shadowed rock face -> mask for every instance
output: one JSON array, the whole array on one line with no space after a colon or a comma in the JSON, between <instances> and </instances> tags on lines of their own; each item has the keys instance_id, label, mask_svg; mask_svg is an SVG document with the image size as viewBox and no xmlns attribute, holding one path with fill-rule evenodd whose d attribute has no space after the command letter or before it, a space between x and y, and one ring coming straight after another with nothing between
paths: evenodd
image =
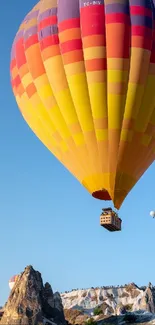
<instances>
[{"instance_id":1,"label":"shadowed rock face","mask_svg":"<svg viewBox=\"0 0 155 325\"><path fill-rule=\"evenodd\" d=\"M4 309L4 312L0 322L0 324L11 325L40 325L45 323L45 319L48 324L58 325L64 325L66 324L64 316L63 308L60 295L57 293L53 294L51 286L47 283L43 287L43 282L40 273L34 270L32 266L28 266L21 275L19 275L12 290L8 300Z\"/></svg>"}]
</instances>

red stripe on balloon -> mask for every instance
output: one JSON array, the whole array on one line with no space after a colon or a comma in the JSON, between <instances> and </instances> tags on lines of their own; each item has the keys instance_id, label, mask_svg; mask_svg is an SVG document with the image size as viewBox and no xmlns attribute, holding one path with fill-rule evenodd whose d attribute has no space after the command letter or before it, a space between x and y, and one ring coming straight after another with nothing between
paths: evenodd
<instances>
[{"instance_id":1,"label":"red stripe on balloon","mask_svg":"<svg viewBox=\"0 0 155 325\"><path fill-rule=\"evenodd\" d=\"M16 44L16 53L17 67L19 68L26 63L26 59L24 51L24 44L23 39L20 39Z\"/></svg>"},{"instance_id":2,"label":"red stripe on balloon","mask_svg":"<svg viewBox=\"0 0 155 325\"><path fill-rule=\"evenodd\" d=\"M147 38L152 40L153 38L153 30L144 26L132 26L131 29L131 34L135 36L139 36Z\"/></svg>"},{"instance_id":3,"label":"red stripe on balloon","mask_svg":"<svg viewBox=\"0 0 155 325\"><path fill-rule=\"evenodd\" d=\"M82 26L81 30L82 34L83 37L91 35L98 35L105 34L105 18L104 9L103 11L104 6L103 5L101 9L101 6L92 6L88 7L83 7L81 10L81 22Z\"/></svg>"},{"instance_id":4,"label":"red stripe on balloon","mask_svg":"<svg viewBox=\"0 0 155 325\"><path fill-rule=\"evenodd\" d=\"M48 17L41 21L38 26L38 31L40 31L46 27L49 26L58 24L57 23L57 16L51 16L49 17Z\"/></svg>"},{"instance_id":5,"label":"red stripe on balloon","mask_svg":"<svg viewBox=\"0 0 155 325\"><path fill-rule=\"evenodd\" d=\"M149 9L142 6L130 6L130 14L134 15L138 15L143 16L152 17L152 11Z\"/></svg>"},{"instance_id":6,"label":"red stripe on balloon","mask_svg":"<svg viewBox=\"0 0 155 325\"><path fill-rule=\"evenodd\" d=\"M54 45L58 45L59 43L59 39L57 34L56 34L49 36L45 38L41 41L40 40L40 45L41 51L45 49L50 46Z\"/></svg>"},{"instance_id":7,"label":"red stripe on balloon","mask_svg":"<svg viewBox=\"0 0 155 325\"><path fill-rule=\"evenodd\" d=\"M13 69L16 65L16 59L13 59L11 62L10 66L10 70L14 70Z\"/></svg>"},{"instance_id":8,"label":"red stripe on balloon","mask_svg":"<svg viewBox=\"0 0 155 325\"><path fill-rule=\"evenodd\" d=\"M107 14L106 17L106 24L117 23L121 23L128 24L130 23L130 19L128 15L121 13L116 13L114 14Z\"/></svg>"},{"instance_id":9,"label":"red stripe on balloon","mask_svg":"<svg viewBox=\"0 0 155 325\"><path fill-rule=\"evenodd\" d=\"M62 22L58 24L59 33L60 32L64 31L68 29L76 28L80 27L80 19L78 18L72 18L74 19L65 20Z\"/></svg>"},{"instance_id":10,"label":"red stripe on balloon","mask_svg":"<svg viewBox=\"0 0 155 325\"><path fill-rule=\"evenodd\" d=\"M37 44L38 42L38 36L39 35L35 34L33 35L26 40L25 45L25 50L32 46L33 45Z\"/></svg>"},{"instance_id":11,"label":"red stripe on balloon","mask_svg":"<svg viewBox=\"0 0 155 325\"><path fill-rule=\"evenodd\" d=\"M61 43L61 52L62 54L65 53L76 50L78 50L82 49L82 40L80 39L76 39L74 40L70 40L63 43Z\"/></svg>"},{"instance_id":12,"label":"red stripe on balloon","mask_svg":"<svg viewBox=\"0 0 155 325\"><path fill-rule=\"evenodd\" d=\"M12 79L12 83L16 88L21 84L21 80L18 74L14 79L13 81Z\"/></svg>"}]
</instances>

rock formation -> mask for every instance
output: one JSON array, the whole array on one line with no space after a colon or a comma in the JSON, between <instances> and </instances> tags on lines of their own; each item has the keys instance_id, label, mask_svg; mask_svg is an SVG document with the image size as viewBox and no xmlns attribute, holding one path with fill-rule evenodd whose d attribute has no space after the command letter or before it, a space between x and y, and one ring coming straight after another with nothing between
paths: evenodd
<instances>
[{"instance_id":1,"label":"rock formation","mask_svg":"<svg viewBox=\"0 0 155 325\"><path fill-rule=\"evenodd\" d=\"M74 291L64 293L61 295L65 313L65 316L68 322L72 324L79 324L79 319L84 320L88 319L92 317L97 321L112 316L121 316L125 315L129 313L133 313L137 312L143 314L144 311L150 313L155 313L155 288L149 283L148 287L144 287L140 288L133 283L124 286L116 287L109 287L93 288L85 290L72 290ZM80 324L85 324L82 320ZM153 317L148 315L147 315L147 317Z\"/></svg>"},{"instance_id":2,"label":"rock formation","mask_svg":"<svg viewBox=\"0 0 155 325\"><path fill-rule=\"evenodd\" d=\"M133 283L131 284L120 287L109 287L93 288L84 290L74 290L70 292L64 293L61 294L62 302L65 309L74 309L81 310L90 315L91 315L95 308L99 306L104 307L104 312L109 314L108 310L110 309L110 314L117 315L121 314L124 309L127 311L137 311L144 310L155 314L155 287L151 286L140 288Z\"/></svg>"},{"instance_id":3,"label":"rock formation","mask_svg":"<svg viewBox=\"0 0 155 325\"><path fill-rule=\"evenodd\" d=\"M34 270L32 266L28 266L22 274L18 278L11 292L8 300L5 306L3 315L0 322L0 325L40 325L42 324L65 325L66 323L64 315L62 303L60 295L57 293L53 294L51 286L47 283L43 287L43 282L40 273Z\"/></svg>"},{"instance_id":4,"label":"rock formation","mask_svg":"<svg viewBox=\"0 0 155 325\"><path fill-rule=\"evenodd\" d=\"M18 276L7 302L3 308L0 308L0 325L43 325L47 324L56 325L79 325L94 324L98 325L111 324L133 324L135 323L152 325L155 324L155 288L150 282L148 287L139 287L132 283L128 285L116 287L106 287L77 290L73 290L60 295L58 292L54 293L49 283L43 284L42 278L40 273L34 270L32 266L27 266L23 273Z\"/></svg>"}]
</instances>

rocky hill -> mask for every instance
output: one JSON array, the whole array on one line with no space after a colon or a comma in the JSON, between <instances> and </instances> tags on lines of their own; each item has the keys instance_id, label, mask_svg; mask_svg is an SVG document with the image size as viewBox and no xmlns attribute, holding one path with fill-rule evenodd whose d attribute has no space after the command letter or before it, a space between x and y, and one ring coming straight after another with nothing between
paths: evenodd
<instances>
[{"instance_id":1,"label":"rocky hill","mask_svg":"<svg viewBox=\"0 0 155 325\"><path fill-rule=\"evenodd\" d=\"M40 273L34 270L32 266L28 266L21 275L19 275L17 280L11 292L8 300L6 304L3 309L2 316L0 324L11 325L39 325L43 324L60 325L66 325L61 298L58 292L53 294L52 288L48 282L44 286Z\"/></svg>"},{"instance_id":2,"label":"rocky hill","mask_svg":"<svg viewBox=\"0 0 155 325\"><path fill-rule=\"evenodd\" d=\"M40 273L34 270L32 266L29 266L25 268L24 272L19 275L11 292L8 300L4 307L0 309L0 325L64 325L95 325L114 324L122 325L139 323L145 325L151 325L155 324L155 288L150 284L146 287L142 287L140 288L133 283L128 285L117 287L109 287L93 288L85 290L74 290L60 294L58 292L54 293L49 283L43 284L42 278Z\"/></svg>"}]
</instances>

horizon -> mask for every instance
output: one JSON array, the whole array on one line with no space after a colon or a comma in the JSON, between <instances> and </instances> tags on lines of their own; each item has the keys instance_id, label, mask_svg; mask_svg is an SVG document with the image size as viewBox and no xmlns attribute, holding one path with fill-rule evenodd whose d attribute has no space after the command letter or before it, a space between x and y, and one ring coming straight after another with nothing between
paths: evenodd
<instances>
[{"instance_id":1,"label":"horizon","mask_svg":"<svg viewBox=\"0 0 155 325\"><path fill-rule=\"evenodd\" d=\"M146 283L155 283L154 269L155 265L154 255L155 239L155 220L149 216L150 211L155 209L155 195L154 186L155 164L153 163L126 198L119 212L122 222L122 232L111 233L101 227L99 219L102 208L108 206L113 208L113 204L94 199L44 146L30 129L22 117L12 92L10 81L10 56L12 43L19 26L26 15L36 2L35 0L28 0L24 3L19 0L15 0L8 5L7 1L2 3L1 34L1 107L0 138L1 152L0 185L0 200L1 230L0 240L1 252L0 285L0 305L4 305L9 294L8 280L14 275L22 271L26 265L31 265L42 274L43 281L50 283L54 291L64 292L74 287L86 287L106 285L112 283L114 286L118 284L135 282L138 286L142 286Z\"/></svg>"},{"instance_id":2,"label":"horizon","mask_svg":"<svg viewBox=\"0 0 155 325\"><path fill-rule=\"evenodd\" d=\"M138 285L137 283L133 282L126 283L122 284L118 284L114 285L112 284L102 285L102 284L98 286L83 287L73 288L69 290L62 291L58 291L56 290L52 292L55 292L53 293L59 292L61 295L66 293L70 293L74 291L81 291L94 290L103 289L120 288L124 288L130 285L134 285L138 288L141 289L145 288L145 289L149 287L150 285L154 288L155 288L155 284L149 281L148 284ZM22 272L21 272L15 275L20 276L23 272L24 274L25 268L26 268L31 266L34 270L34 271L39 272L39 270L35 270L33 267L32 265L27 265ZM45 283L49 283L51 285L50 283L48 281L46 282L43 281L43 286ZM43 279L42 274L41 275L42 281ZM0 303L0 307L4 307L1 305ZM53 287L51 286L52 290L53 290ZM10 293L11 293L11 288L10 291L9 289Z\"/></svg>"},{"instance_id":3,"label":"horizon","mask_svg":"<svg viewBox=\"0 0 155 325\"><path fill-rule=\"evenodd\" d=\"M151 284L154 289L155 287L155 285L153 283L149 282L148 285L144 285L138 286L136 283L132 282L130 283L114 285L110 284L112 285L107 285L105 286L103 285L95 287L91 286L93 287L83 288L74 288L68 291L68 290L61 292L58 293L61 295L62 295L70 293L76 291L80 291L95 290L102 289L104 290L116 288L124 288L130 285L134 285L139 289L141 290L146 289L148 288L150 284ZM0 309L3 309L4 305L5 304L1 305L0 303ZM18 274L18 275L22 274L24 271ZM59 291L53 291L55 293ZM36 270L34 271L38 271L40 270ZM45 285L44 281L43 284L44 285ZM51 285L52 291L53 289ZM28 267L27 265L25 268ZM41 276L42 278L42 275ZM11 290L10 291L11 293Z\"/></svg>"}]
</instances>

